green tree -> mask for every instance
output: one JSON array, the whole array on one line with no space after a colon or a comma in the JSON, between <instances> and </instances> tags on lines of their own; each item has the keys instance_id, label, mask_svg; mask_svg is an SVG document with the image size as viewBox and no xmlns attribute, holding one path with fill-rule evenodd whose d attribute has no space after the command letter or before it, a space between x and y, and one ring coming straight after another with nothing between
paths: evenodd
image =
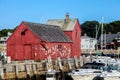
<instances>
[{"instance_id":1,"label":"green tree","mask_svg":"<svg viewBox=\"0 0 120 80\"><path fill-rule=\"evenodd\" d=\"M96 26L99 26L99 22L97 21L85 21L82 25L81 23L82 32L82 36L84 33L88 33L86 34L91 37L95 37L96 33Z\"/></svg>"},{"instance_id":2,"label":"green tree","mask_svg":"<svg viewBox=\"0 0 120 80\"><path fill-rule=\"evenodd\" d=\"M101 23L100 25L98 21L85 21L82 25L81 23L82 35L85 33L87 33L87 35L91 37L95 37L96 31L96 24L98 29L99 26L98 34L97 36L99 36L96 38L99 38L101 34L101 25L102 27ZM110 32L115 34L119 32L120 32L120 20L116 20L118 21L114 21L109 23L103 23L103 33L107 33L106 34Z\"/></svg>"},{"instance_id":3,"label":"green tree","mask_svg":"<svg viewBox=\"0 0 120 80\"><path fill-rule=\"evenodd\" d=\"M4 29L0 31L0 37L7 36L8 31L9 32L13 32L15 30L11 29Z\"/></svg>"},{"instance_id":4,"label":"green tree","mask_svg":"<svg viewBox=\"0 0 120 80\"><path fill-rule=\"evenodd\" d=\"M108 32L109 32L117 34L115 33L120 32L120 21L118 20L119 21L115 21L111 22L105 26L105 28L108 34Z\"/></svg>"}]
</instances>

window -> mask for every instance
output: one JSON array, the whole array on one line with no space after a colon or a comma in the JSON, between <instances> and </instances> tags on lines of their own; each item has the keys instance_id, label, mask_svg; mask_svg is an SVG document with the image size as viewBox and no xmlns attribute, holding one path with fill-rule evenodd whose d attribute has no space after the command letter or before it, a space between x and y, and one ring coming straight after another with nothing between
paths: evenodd
<instances>
[{"instance_id":1,"label":"window","mask_svg":"<svg viewBox=\"0 0 120 80\"><path fill-rule=\"evenodd\" d=\"M3 39L6 40L6 38Z\"/></svg>"},{"instance_id":2,"label":"window","mask_svg":"<svg viewBox=\"0 0 120 80\"><path fill-rule=\"evenodd\" d=\"M22 30L21 35L23 35L24 36L27 30L28 29L23 29L23 32Z\"/></svg>"},{"instance_id":3,"label":"window","mask_svg":"<svg viewBox=\"0 0 120 80\"><path fill-rule=\"evenodd\" d=\"M88 40L85 40L85 42L88 42Z\"/></svg>"},{"instance_id":4,"label":"window","mask_svg":"<svg viewBox=\"0 0 120 80\"><path fill-rule=\"evenodd\" d=\"M58 45L58 49L61 50L62 50L62 45Z\"/></svg>"},{"instance_id":5,"label":"window","mask_svg":"<svg viewBox=\"0 0 120 80\"><path fill-rule=\"evenodd\" d=\"M76 33L75 37L77 38L77 30Z\"/></svg>"},{"instance_id":6,"label":"window","mask_svg":"<svg viewBox=\"0 0 120 80\"><path fill-rule=\"evenodd\" d=\"M93 43L93 41L91 40L88 42Z\"/></svg>"}]
</instances>

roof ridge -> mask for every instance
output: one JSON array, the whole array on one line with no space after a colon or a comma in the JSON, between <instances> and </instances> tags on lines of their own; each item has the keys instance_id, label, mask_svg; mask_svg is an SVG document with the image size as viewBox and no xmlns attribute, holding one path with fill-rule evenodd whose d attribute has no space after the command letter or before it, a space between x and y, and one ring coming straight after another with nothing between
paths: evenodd
<instances>
[{"instance_id":1,"label":"roof ridge","mask_svg":"<svg viewBox=\"0 0 120 80\"><path fill-rule=\"evenodd\" d=\"M71 19L73 18L70 18L70 19L66 21L65 19L49 19L47 22L47 24L53 25L57 25L61 27L60 28L64 31L72 31L74 29L75 25L75 23L76 23L78 19L76 18Z\"/></svg>"},{"instance_id":2,"label":"roof ridge","mask_svg":"<svg viewBox=\"0 0 120 80\"><path fill-rule=\"evenodd\" d=\"M64 19L48 19L48 21L51 20L66 20ZM75 19L77 20L79 18L71 18L68 20L74 20L72 19L76 20Z\"/></svg>"},{"instance_id":3,"label":"roof ridge","mask_svg":"<svg viewBox=\"0 0 120 80\"><path fill-rule=\"evenodd\" d=\"M26 21L22 21L22 22L30 24L35 25L47 26L58 27L60 26L54 25L46 24L33 22Z\"/></svg>"}]
</instances>

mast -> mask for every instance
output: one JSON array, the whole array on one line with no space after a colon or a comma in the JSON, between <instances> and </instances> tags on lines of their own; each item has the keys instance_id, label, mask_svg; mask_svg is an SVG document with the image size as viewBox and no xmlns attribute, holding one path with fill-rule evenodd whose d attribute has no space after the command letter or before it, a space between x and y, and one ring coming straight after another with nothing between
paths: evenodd
<instances>
[{"instance_id":1,"label":"mast","mask_svg":"<svg viewBox=\"0 0 120 80\"><path fill-rule=\"evenodd\" d=\"M97 40L98 36L98 33L100 29L101 25L97 26L96 24L96 38L95 36L96 40ZM98 49L98 42L97 42L96 47L97 51ZM100 22L100 24L101 24L101 23Z\"/></svg>"},{"instance_id":2,"label":"mast","mask_svg":"<svg viewBox=\"0 0 120 80\"><path fill-rule=\"evenodd\" d=\"M106 51L106 30L105 32L105 36L104 34L105 42L104 40L105 49L105 53Z\"/></svg>"},{"instance_id":3,"label":"mast","mask_svg":"<svg viewBox=\"0 0 120 80\"><path fill-rule=\"evenodd\" d=\"M103 21L104 17L102 17L101 28L101 51L103 47L104 36L103 38Z\"/></svg>"},{"instance_id":4,"label":"mast","mask_svg":"<svg viewBox=\"0 0 120 80\"><path fill-rule=\"evenodd\" d=\"M97 24L96 26L96 37L95 37L97 40L97 32L98 34L97 28Z\"/></svg>"},{"instance_id":5,"label":"mast","mask_svg":"<svg viewBox=\"0 0 120 80\"><path fill-rule=\"evenodd\" d=\"M96 36L95 37L97 41L98 30L99 31L98 29L97 31L97 24L96 26ZM96 50L98 50L98 42L96 45Z\"/></svg>"}]
</instances>

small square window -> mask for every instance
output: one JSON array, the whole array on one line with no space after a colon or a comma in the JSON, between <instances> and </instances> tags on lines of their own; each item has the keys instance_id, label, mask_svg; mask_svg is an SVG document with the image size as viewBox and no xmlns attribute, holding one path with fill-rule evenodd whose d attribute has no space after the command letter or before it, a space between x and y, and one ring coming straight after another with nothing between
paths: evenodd
<instances>
[{"instance_id":1,"label":"small square window","mask_svg":"<svg viewBox=\"0 0 120 80\"><path fill-rule=\"evenodd\" d=\"M21 35L23 35L24 36L27 30L28 29L24 29L21 33Z\"/></svg>"},{"instance_id":2,"label":"small square window","mask_svg":"<svg viewBox=\"0 0 120 80\"><path fill-rule=\"evenodd\" d=\"M58 45L58 49L61 50L62 50L62 45Z\"/></svg>"}]
</instances>

